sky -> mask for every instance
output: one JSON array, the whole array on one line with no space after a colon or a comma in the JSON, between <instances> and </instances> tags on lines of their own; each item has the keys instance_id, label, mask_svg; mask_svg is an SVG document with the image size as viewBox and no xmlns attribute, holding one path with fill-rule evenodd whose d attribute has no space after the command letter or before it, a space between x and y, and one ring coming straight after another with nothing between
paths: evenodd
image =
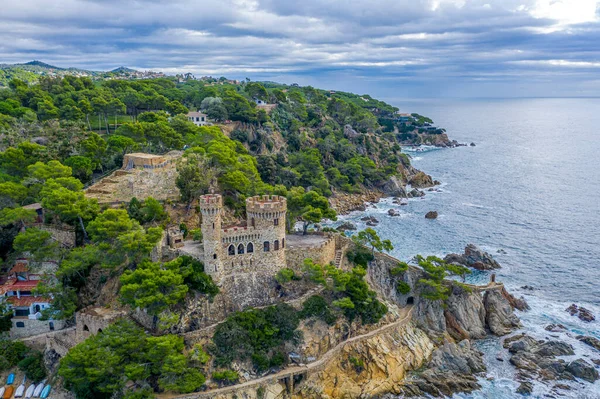
<instances>
[{"instance_id":1,"label":"sky","mask_svg":"<svg viewBox=\"0 0 600 399\"><path fill-rule=\"evenodd\" d=\"M381 98L495 97L551 97L600 96L600 0L299 0L30 0L24 1L0 0L0 63L14 63L38 60L62 67L77 67L96 70L108 70L121 66L144 70L159 70L170 74L191 72L197 76L210 75L241 79L268 80L369 94Z\"/></svg>"}]
</instances>

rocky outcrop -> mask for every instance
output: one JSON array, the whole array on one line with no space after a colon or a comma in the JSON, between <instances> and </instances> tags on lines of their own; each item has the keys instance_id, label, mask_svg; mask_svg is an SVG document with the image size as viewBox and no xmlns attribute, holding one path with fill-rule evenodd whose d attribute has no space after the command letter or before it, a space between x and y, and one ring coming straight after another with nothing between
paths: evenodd
<instances>
[{"instance_id":1,"label":"rocky outcrop","mask_svg":"<svg viewBox=\"0 0 600 399\"><path fill-rule=\"evenodd\" d=\"M426 219L436 219L438 216L438 212L436 211L430 211L426 213L425 216Z\"/></svg>"},{"instance_id":2,"label":"rocky outcrop","mask_svg":"<svg viewBox=\"0 0 600 399\"><path fill-rule=\"evenodd\" d=\"M532 379L538 379L546 381L551 380L572 380L575 378L581 379L592 383L599 379L598 372L593 365L581 358L570 362L556 358L562 356L570 356L575 354L572 346L564 342L555 340L537 340L525 334L521 334L508 338L503 343L504 347L508 349L511 354L510 362L519 370L517 375L522 387L530 387Z\"/></svg>"},{"instance_id":3,"label":"rocky outcrop","mask_svg":"<svg viewBox=\"0 0 600 399\"><path fill-rule=\"evenodd\" d=\"M348 221L344 222L339 226L335 229L341 232L351 230L349 231L357 230L357 226L351 222Z\"/></svg>"},{"instance_id":4,"label":"rocky outcrop","mask_svg":"<svg viewBox=\"0 0 600 399\"><path fill-rule=\"evenodd\" d=\"M390 393L399 394L404 380L408 371L420 368L431 355L435 348L433 343L424 332L413 325L407 324L384 332L362 341L348 344L343 348L341 353L324 365L323 369L316 373L310 374L294 394L293 399L322 398L328 398L332 399L341 398L348 399L374 397Z\"/></svg>"},{"instance_id":5,"label":"rocky outcrop","mask_svg":"<svg viewBox=\"0 0 600 399\"><path fill-rule=\"evenodd\" d=\"M580 341L586 344L599 351L600 351L600 339L595 338L595 337L579 335L579 336L575 337Z\"/></svg>"},{"instance_id":6,"label":"rocky outcrop","mask_svg":"<svg viewBox=\"0 0 600 399\"><path fill-rule=\"evenodd\" d=\"M483 362L482 353L473 348L468 340L462 340L458 344L447 342L435 350L426 369L415 378L401 388L402 394L409 397L432 395L436 397L451 396L456 392L471 392L480 388L477 379L476 374L484 372L486 368Z\"/></svg>"},{"instance_id":7,"label":"rocky outcrop","mask_svg":"<svg viewBox=\"0 0 600 399\"><path fill-rule=\"evenodd\" d=\"M407 193L403 183L399 178L395 176L391 176L380 188L383 193L387 196L392 197L406 197Z\"/></svg>"},{"instance_id":8,"label":"rocky outcrop","mask_svg":"<svg viewBox=\"0 0 600 399\"><path fill-rule=\"evenodd\" d=\"M516 328L520 327L521 324L518 318L513 312L513 308L499 290L489 290L485 292L483 300L484 306L486 310L486 323L490 331L495 335L502 336L510 333Z\"/></svg>"},{"instance_id":9,"label":"rocky outcrop","mask_svg":"<svg viewBox=\"0 0 600 399\"><path fill-rule=\"evenodd\" d=\"M419 171L411 177L408 181L412 188L426 188L434 186L435 184L431 176L421 171Z\"/></svg>"},{"instance_id":10,"label":"rocky outcrop","mask_svg":"<svg viewBox=\"0 0 600 399\"><path fill-rule=\"evenodd\" d=\"M448 328L448 332L456 339L472 338L477 339L484 338L487 334L485 327L486 325L486 310L480 293L470 293L458 286L454 286L453 291L446 304L447 306L445 313L446 321Z\"/></svg>"},{"instance_id":11,"label":"rocky outcrop","mask_svg":"<svg viewBox=\"0 0 600 399\"><path fill-rule=\"evenodd\" d=\"M444 307L442 301L432 301L421 298L418 297L413 314L413 318L418 326L427 332L432 337L435 339L440 339L446 332L446 322L444 314Z\"/></svg>"},{"instance_id":12,"label":"rocky outcrop","mask_svg":"<svg viewBox=\"0 0 600 399\"><path fill-rule=\"evenodd\" d=\"M387 211L389 212L387 212L389 216L394 217L396 216L400 216L400 212L397 210L392 208Z\"/></svg>"},{"instance_id":13,"label":"rocky outcrop","mask_svg":"<svg viewBox=\"0 0 600 399\"><path fill-rule=\"evenodd\" d=\"M371 190L356 194L352 194L341 192L335 192L333 196L329 198L330 206L335 209L338 214L346 214L352 211L359 210L364 211L366 208L365 203L372 202L378 202L384 195L381 191L375 190Z\"/></svg>"},{"instance_id":14,"label":"rocky outcrop","mask_svg":"<svg viewBox=\"0 0 600 399\"><path fill-rule=\"evenodd\" d=\"M450 254L446 256L444 260L449 263L455 263L474 268L478 270L491 270L501 268L500 264L488 253L480 249L473 244L468 244L465 248L464 254Z\"/></svg>"},{"instance_id":15,"label":"rocky outcrop","mask_svg":"<svg viewBox=\"0 0 600 399\"><path fill-rule=\"evenodd\" d=\"M570 305L566 310L572 316L576 316L581 320L586 322L590 322L595 320L595 316L592 313L592 312L587 309L583 307L579 307L575 304Z\"/></svg>"},{"instance_id":16,"label":"rocky outcrop","mask_svg":"<svg viewBox=\"0 0 600 399\"><path fill-rule=\"evenodd\" d=\"M425 196L425 193L415 188L413 188L407 195L408 198L419 198Z\"/></svg>"}]
</instances>

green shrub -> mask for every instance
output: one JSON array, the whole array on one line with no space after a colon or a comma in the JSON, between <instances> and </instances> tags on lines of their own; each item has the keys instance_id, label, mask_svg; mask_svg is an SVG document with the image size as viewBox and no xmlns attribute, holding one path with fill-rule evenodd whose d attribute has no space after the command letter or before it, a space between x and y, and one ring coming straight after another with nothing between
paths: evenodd
<instances>
[{"instance_id":1,"label":"green shrub","mask_svg":"<svg viewBox=\"0 0 600 399\"><path fill-rule=\"evenodd\" d=\"M20 361L24 359L29 350L21 341L13 341L6 339L2 339L0 342L0 359L0 365L4 366L3 370L16 366Z\"/></svg>"},{"instance_id":2,"label":"green shrub","mask_svg":"<svg viewBox=\"0 0 600 399\"><path fill-rule=\"evenodd\" d=\"M364 362L363 360L359 358L354 356L350 356L349 359L350 364L354 367L357 373L361 373L364 369Z\"/></svg>"},{"instance_id":3,"label":"green shrub","mask_svg":"<svg viewBox=\"0 0 600 399\"><path fill-rule=\"evenodd\" d=\"M298 312L288 304L278 304L264 309L250 309L230 315L226 321L218 326L213 336L213 344L209 349L215 358L215 365L226 366L235 360L244 360L251 359L258 370L266 370L273 362L278 363L277 354L282 350L285 343L296 340L298 336L297 329L299 322Z\"/></svg>"},{"instance_id":4,"label":"green shrub","mask_svg":"<svg viewBox=\"0 0 600 399\"><path fill-rule=\"evenodd\" d=\"M289 268L284 268L280 270L279 270L275 277L276 281L280 284L282 285L291 281L294 280L298 279L295 274L294 270L293 270Z\"/></svg>"},{"instance_id":5,"label":"green shrub","mask_svg":"<svg viewBox=\"0 0 600 399\"><path fill-rule=\"evenodd\" d=\"M366 250L362 248L357 248L347 253L347 259L352 263L358 266L362 266L366 268L368 266L368 262L372 261L374 258L373 254Z\"/></svg>"},{"instance_id":6,"label":"green shrub","mask_svg":"<svg viewBox=\"0 0 600 399\"><path fill-rule=\"evenodd\" d=\"M239 380L239 374L236 372L232 370L225 370L221 371L217 371L213 372L212 377L213 380L219 383L226 384L226 385L235 383L235 382Z\"/></svg>"},{"instance_id":7,"label":"green shrub","mask_svg":"<svg viewBox=\"0 0 600 399\"><path fill-rule=\"evenodd\" d=\"M37 383L45 378L47 376L43 360L43 356L41 352L34 352L29 355L19 362L18 365L19 369L23 371L28 380Z\"/></svg>"},{"instance_id":8,"label":"green shrub","mask_svg":"<svg viewBox=\"0 0 600 399\"><path fill-rule=\"evenodd\" d=\"M403 262L399 262L395 268L394 266L391 270L390 268L390 273L392 276L396 276L401 274L407 271L409 266L407 263Z\"/></svg>"},{"instance_id":9,"label":"green shrub","mask_svg":"<svg viewBox=\"0 0 600 399\"><path fill-rule=\"evenodd\" d=\"M317 317L321 319L330 325L334 323L337 319L335 315L331 311L326 301L322 296L318 295L313 295L306 300L303 304L303 308L300 314L301 318Z\"/></svg>"},{"instance_id":10,"label":"green shrub","mask_svg":"<svg viewBox=\"0 0 600 399\"><path fill-rule=\"evenodd\" d=\"M409 284L403 281L398 281L396 288L398 292L404 295L408 294L411 290L411 288Z\"/></svg>"}]
</instances>

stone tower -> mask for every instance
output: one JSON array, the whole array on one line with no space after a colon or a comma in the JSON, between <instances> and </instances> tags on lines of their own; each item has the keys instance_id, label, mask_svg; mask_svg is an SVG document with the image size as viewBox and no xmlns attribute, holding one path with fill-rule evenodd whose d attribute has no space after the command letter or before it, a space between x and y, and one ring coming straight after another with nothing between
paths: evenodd
<instances>
[{"instance_id":1,"label":"stone tower","mask_svg":"<svg viewBox=\"0 0 600 399\"><path fill-rule=\"evenodd\" d=\"M221 195L215 194L200 196L200 208L202 216L202 221L201 228L203 235L204 257L204 262L205 272L214 278L213 280L218 281L223 271L223 249L221 234L222 222L223 204Z\"/></svg>"},{"instance_id":2,"label":"stone tower","mask_svg":"<svg viewBox=\"0 0 600 399\"><path fill-rule=\"evenodd\" d=\"M261 233L261 241L257 252L268 256L269 260L277 269L285 267L285 252L286 220L287 202L285 197L273 195L274 196L264 195L251 197L246 200L246 204L247 222L248 228L252 228Z\"/></svg>"}]
</instances>

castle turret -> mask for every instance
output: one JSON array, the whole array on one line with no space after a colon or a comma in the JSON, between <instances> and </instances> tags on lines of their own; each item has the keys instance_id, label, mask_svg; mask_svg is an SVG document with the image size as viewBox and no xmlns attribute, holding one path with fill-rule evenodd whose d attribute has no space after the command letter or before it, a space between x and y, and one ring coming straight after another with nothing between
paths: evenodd
<instances>
[{"instance_id":1,"label":"castle turret","mask_svg":"<svg viewBox=\"0 0 600 399\"><path fill-rule=\"evenodd\" d=\"M251 197L246 200L247 223L249 228L253 228L261 233L261 239L259 251L263 253L269 252L269 258L280 268L285 266L285 246L287 201L285 197L264 195L260 196Z\"/></svg>"},{"instance_id":2,"label":"castle turret","mask_svg":"<svg viewBox=\"0 0 600 399\"><path fill-rule=\"evenodd\" d=\"M204 256L204 262L205 272L213 277L214 281L218 281L223 271L223 248L221 236L223 204L221 195L215 194L205 195L200 197L200 208L202 216L202 220L201 229L203 234Z\"/></svg>"}]
</instances>

